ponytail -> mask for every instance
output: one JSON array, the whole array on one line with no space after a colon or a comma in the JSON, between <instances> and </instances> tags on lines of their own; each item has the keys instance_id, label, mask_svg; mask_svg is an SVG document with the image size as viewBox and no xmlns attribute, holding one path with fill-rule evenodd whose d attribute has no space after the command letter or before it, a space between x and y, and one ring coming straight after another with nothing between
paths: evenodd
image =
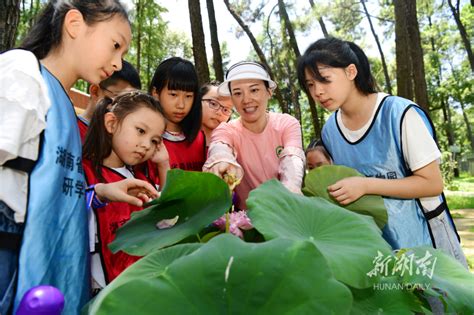
<instances>
[{"instance_id":1,"label":"ponytail","mask_svg":"<svg viewBox=\"0 0 474 315\"><path fill-rule=\"evenodd\" d=\"M363 92L367 95L368 94L377 92L378 88L377 88L375 80L371 72L369 61L366 55L363 51L359 46L352 42L346 41L350 48L356 56L358 62L356 65L358 73L355 79L355 84L359 91Z\"/></svg>"},{"instance_id":2,"label":"ponytail","mask_svg":"<svg viewBox=\"0 0 474 315\"><path fill-rule=\"evenodd\" d=\"M100 181L104 181L101 171L101 165L103 164L103 160L111 154L112 150L112 136L105 127L104 118L106 113L110 111L109 109L113 101L110 97L106 97L98 103L94 112L88 129L83 147L83 157L89 159L91 162L94 170Z\"/></svg>"},{"instance_id":3,"label":"ponytail","mask_svg":"<svg viewBox=\"0 0 474 315\"><path fill-rule=\"evenodd\" d=\"M38 59L43 59L53 47L58 46L61 40L62 26L65 12L63 12L63 16L55 15L55 9L53 4L50 0L37 19L34 25L28 33L26 37L21 44L19 48L31 51Z\"/></svg>"}]
</instances>

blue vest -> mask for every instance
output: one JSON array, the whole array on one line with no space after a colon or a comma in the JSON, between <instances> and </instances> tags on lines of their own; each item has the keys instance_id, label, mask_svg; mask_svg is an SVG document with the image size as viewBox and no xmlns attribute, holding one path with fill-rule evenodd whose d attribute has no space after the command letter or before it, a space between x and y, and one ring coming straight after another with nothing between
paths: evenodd
<instances>
[{"instance_id":1,"label":"blue vest","mask_svg":"<svg viewBox=\"0 0 474 315\"><path fill-rule=\"evenodd\" d=\"M51 285L56 287L65 295L65 306L63 314L79 314L81 307L89 300L89 265L87 212L85 198L85 182L82 165L82 149L73 106L61 83L42 65L41 72L47 86L49 97L52 103L46 117L47 125L44 131L38 160L30 176L29 193L25 229L19 259L19 273L17 294L15 300L15 311L25 292L33 286L42 285Z\"/></svg>"},{"instance_id":2,"label":"blue vest","mask_svg":"<svg viewBox=\"0 0 474 315\"><path fill-rule=\"evenodd\" d=\"M354 168L366 176L387 179L399 179L409 176L410 172L405 164L401 141L401 129L403 117L409 108L417 109L431 133L433 132L430 122L423 110L409 100L394 96L387 96L382 101L378 108L371 125L362 138L352 144L344 136L338 126L334 112L323 127L322 136L324 145L332 157L335 164L343 165ZM388 224L382 229L384 239L395 249L427 245L433 246L428 226L422 210L416 199L400 199L389 197L384 197L384 202L388 212Z\"/></svg>"}]
</instances>

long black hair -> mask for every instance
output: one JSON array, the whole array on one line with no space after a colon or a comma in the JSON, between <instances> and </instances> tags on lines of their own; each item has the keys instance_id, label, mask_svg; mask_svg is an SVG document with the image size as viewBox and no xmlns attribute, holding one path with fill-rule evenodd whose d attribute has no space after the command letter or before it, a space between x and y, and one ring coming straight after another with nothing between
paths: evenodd
<instances>
[{"instance_id":1,"label":"long black hair","mask_svg":"<svg viewBox=\"0 0 474 315\"><path fill-rule=\"evenodd\" d=\"M43 59L54 48L60 45L62 37L62 30L65 16L70 9L77 9L81 13L86 23L90 26L102 21L110 20L114 15L118 14L128 21L128 15L121 3L117 0L50 0L37 18L35 23L24 40L19 47L20 48L31 51L39 59Z\"/></svg>"},{"instance_id":2,"label":"long black hair","mask_svg":"<svg viewBox=\"0 0 474 315\"><path fill-rule=\"evenodd\" d=\"M139 109L144 107L160 113L165 121L163 110L159 102L146 93L138 91L121 94L113 99L105 97L98 103L91 120L85 139L83 147L83 156L91 161L94 171L100 180L104 181L101 172L101 166L103 162L112 152L112 136L106 129L104 121L104 117L107 112L113 112L117 118L118 124L121 124L125 117Z\"/></svg>"},{"instance_id":3,"label":"long black hair","mask_svg":"<svg viewBox=\"0 0 474 315\"><path fill-rule=\"evenodd\" d=\"M199 92L199 88L198 77L194 65L189 61L179 57L172 57L160 63L156 69L149 88L149 93L152 94L154 88L158 94L166 87L170 90L180 90L194 93L193 103L189 112L179 124L186 138L189 143L193 142L200 130L201 126L202 115L201 96Z\"/></svg>"},{"instance_id":4,"label":"long black hair","mask_svg":"<svg viewBox=\"0 0 474 315\"><path fill-rule=\"evenodd\" d=\"M356 67L358 72L355 80L355 86L362 94L367 95L378 91L375 80L371 73L369 61L362 49L354 43L349 41L345 41L332 37L317 40L309 46L305 52L298 60L298 79L302 88L307 91L305 76L305 70L308 70L318 82L324 83L328 81L322 77L318 69L318 64L338 68L344 68L353 63Z\"/></svg>"}]
</instances>

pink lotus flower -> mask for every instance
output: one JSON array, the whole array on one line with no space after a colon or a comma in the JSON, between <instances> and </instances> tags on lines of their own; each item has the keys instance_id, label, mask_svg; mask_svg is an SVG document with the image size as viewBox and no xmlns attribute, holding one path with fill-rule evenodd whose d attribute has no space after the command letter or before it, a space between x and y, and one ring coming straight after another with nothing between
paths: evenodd
<instances>
[{"instance_id":1,"label":"pink lotus flower","mask_svg":"<svg viewBox=\"0 0 474 315\"><path fill-rule=\"evenodd\" d=\"M249 230L253 228L253 226L250 220L247 215L245 210L240 211L229 212L229 229L230 233L237 236L243 240L243 234L242 230ZM225 232L226 226L226 213L221 217L212 223L221 230Z\"/></svg>"}]
</instances>

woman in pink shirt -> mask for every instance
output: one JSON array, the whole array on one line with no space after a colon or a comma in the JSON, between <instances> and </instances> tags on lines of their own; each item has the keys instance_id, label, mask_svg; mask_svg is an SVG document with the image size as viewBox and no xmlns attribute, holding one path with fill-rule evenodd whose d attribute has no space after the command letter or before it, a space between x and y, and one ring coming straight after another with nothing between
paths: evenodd
<instances>
[{"instance_id":1,"label":"woman in pink shirt","mask_svg":"<svg viewBox=\"0 0 474 315\"><path fill-rule=\"evenodd\" d=\"M245 61L235 64L227 70L226 79L220 86L218 90L220 95L230 95L236 110L241 117L226 123L222 123L213 131L207 160L203 168L204 171L211 172L221 177L227 174L236 176L241 182L235 189L237 197L237 208L246 209L246 200L250 191L269 179L276 178L291 191L300 193L301 186L304 172L305 158L302 148L301 128L299 122L293 117L287 114L271 113L267 112L268 103L276 86L275 82L271 80L269 75L264 66L258 63Z\"/></svg>"}]
</instances>

